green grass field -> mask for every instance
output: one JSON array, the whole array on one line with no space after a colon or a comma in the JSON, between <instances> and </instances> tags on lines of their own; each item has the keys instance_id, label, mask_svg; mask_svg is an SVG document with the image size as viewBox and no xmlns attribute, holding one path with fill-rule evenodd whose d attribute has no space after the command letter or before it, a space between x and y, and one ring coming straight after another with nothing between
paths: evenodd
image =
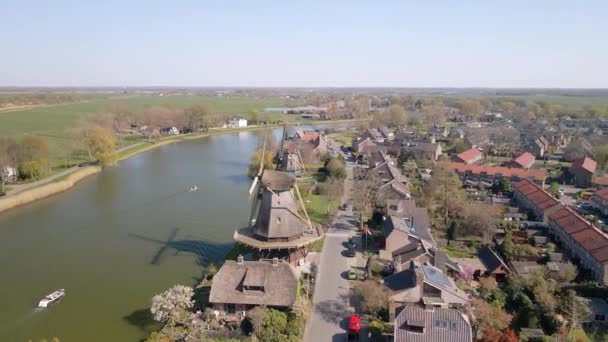
<instances>
[{"instance_id":1,"label":"green grass field","mask_svg":"<svg viewBox=\"0 0 608 342\"><path fill-rule=\"evenodd\" d=\"M147 106L164 105L176 108L183 108L197 104L207 104L215 114L234 114L238 113L246 115L250 109L259 109L270 106L279 106L284 105L284 101L280 99L270 99L240 98L197 96L139 96L137 97L96 99L84 102L70 103L17 110L0 111L0 136L20 138L25 135L35 135L46 139L51 148L51 156L54 164L58 164L62 158L61 151L73 142L69 130L77 126L80 120L92 114L106 110L115 105L123 105L138 113ZM278 117L283 114L273 114Z\"/></svg>"}]
</instances>

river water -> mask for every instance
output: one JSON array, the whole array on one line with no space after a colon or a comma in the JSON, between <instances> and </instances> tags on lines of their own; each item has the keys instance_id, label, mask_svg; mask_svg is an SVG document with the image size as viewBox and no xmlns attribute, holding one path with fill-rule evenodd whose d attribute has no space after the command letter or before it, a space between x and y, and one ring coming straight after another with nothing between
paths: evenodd
<instances>
[{"instance_id":1,"label":"river water","mask_svg":"<svg viewBox=\"0 0 608 342\"><path fill-rule=\"evenodd\" d=\"M59 337L62 342L81 341L140 341L158 326L150 321L148 310L152 296L175 284L193 285L201 274L202 266L210 261L220 261L232 245L232 230L245 224L249 214L248 188L251 181L246 176L249 157L264 134L252 131L220 135L163 146L136 156L85 180L67 192L0 214L0 341L38 341L43 338ZM41 297L59 288L65 288L67 294L62 302L44 311L33 311L34 306ZM187 192L193 184L199 185L199 191ZM274 130L274 135L280 135L280 130Z\"/></svg>"}]
</instances>

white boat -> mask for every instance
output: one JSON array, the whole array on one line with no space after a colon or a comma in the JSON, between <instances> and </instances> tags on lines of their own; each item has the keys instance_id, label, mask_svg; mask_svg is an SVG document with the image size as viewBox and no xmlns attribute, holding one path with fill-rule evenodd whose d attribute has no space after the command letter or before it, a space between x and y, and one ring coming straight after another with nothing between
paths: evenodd
<instances>
[{"instance_id":1,"label":"white boat","mask_svg":"<svg viewBox=\"0 0 608 342\"><path fill-rule=\"evenodd\" d=\"M198 190L199 188L195 185L193 186L189 189L189 192L193 192Z\"/></svg>"},{"instance_id":2,"label":"white boat","mask_svg":"<svg viewBox=\"0 0 608 342\"><path fill-rule=\"evenodd\" d=\"M38 304L38 308L46 308L51 305L57 302L62 298L65 296L65 291L64 289L60 289L48 295L41 300L40 300Z\"/></svg>"}]
</instances>

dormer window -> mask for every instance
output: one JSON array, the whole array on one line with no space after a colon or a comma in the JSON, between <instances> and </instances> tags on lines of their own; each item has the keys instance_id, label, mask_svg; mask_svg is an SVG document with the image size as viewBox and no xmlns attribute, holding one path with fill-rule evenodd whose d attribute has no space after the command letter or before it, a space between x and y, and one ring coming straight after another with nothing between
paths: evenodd
<instances>
[{"instance_id":1,"label":"dormer window","mask_svg":"<svg viewBox=\"0 0 608 342\"><path fill-rule=\"evenodd\" d=\"M448 326L448 321L444 320L435 320L434 323L434 327L437 328L447 328Z\"/></svg>"}]
</instances>

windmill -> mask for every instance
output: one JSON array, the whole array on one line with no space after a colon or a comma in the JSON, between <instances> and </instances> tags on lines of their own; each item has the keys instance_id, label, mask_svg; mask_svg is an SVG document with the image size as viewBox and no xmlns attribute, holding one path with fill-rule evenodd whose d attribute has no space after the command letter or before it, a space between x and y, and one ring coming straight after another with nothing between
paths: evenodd
<instances>
[{"instance_id":1,"label":"windmill","mask_svg":"<svg viewBox=\"0 0 608 342\"><path fill-rule=\"evenodd\" d=\"M269 193L275 197L280 197L278 192L294 189L295 191L294 195L301 209L304 214L305 218L301 217L298 213L294 213L303 221L307 223L307 230L314 229L303 202L295 177L289 173L275 170L264 170L264 164L265 154L268 153L267 148L267 135L265 135L263 144L259 169L253 180L249 190L249 197L253 196L252 206L249 221L249 226L254 226L256 222L256 216L261 208L261 201L265 193ZM281 150L283 147L285 136L285 125L283 131L283 136L281 144Z\"/></svg>"}]
</instances>

